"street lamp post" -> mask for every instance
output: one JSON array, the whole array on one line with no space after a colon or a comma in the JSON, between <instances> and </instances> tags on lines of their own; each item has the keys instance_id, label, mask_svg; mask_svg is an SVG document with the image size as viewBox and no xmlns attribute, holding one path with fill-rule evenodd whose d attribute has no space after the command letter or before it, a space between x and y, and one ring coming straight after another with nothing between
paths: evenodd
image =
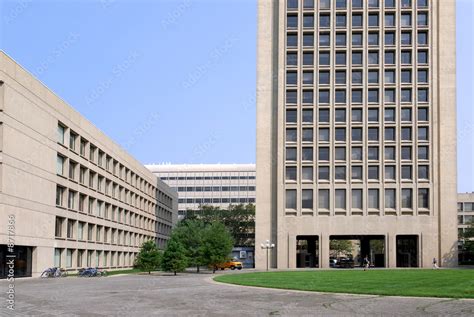
<instances>
[{"instance_id":1,"label":"street lamp post","mask_svg":"<svg viewBox=\"0 0 474 317\"><path fill-rule=\"evenodd\" d=\"M266 250L266 271L270 270L269 269L269 250L273 249L275 246L275 244L271 243L270 240L266 240L265 242L261 244L261 248Z\"/></svg>"}]
</instances>

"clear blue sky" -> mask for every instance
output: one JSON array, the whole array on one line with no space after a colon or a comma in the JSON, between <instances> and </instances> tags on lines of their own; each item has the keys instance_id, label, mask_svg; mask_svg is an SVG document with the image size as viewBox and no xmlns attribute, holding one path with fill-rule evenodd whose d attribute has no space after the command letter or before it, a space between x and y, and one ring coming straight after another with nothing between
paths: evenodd
<instances>
[{"instance_id":1,"label":"clear blue sky","mask_svg":"<svg viewBox=\"0 0 474 317\"><path fill-rule=\"evenodd\" d=\"M0 0L0 46L11 56L143 163L165 162L180 163L255 163L255 91L256 69L256 0L128 0L88 0L76 1ZM474 83L472 79L474 72L474 43L474 0L458 0L458 27L464 30L457 35L458 50L458 149L459 191L474 191Z\"/></svg>"}]
</instances>

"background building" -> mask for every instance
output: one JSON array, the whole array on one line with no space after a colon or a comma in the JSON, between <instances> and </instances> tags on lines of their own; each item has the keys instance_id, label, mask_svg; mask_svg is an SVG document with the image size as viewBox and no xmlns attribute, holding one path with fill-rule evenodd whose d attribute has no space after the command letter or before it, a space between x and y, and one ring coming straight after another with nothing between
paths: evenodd
<instances>
[{"instance_id":1,"label":"background building","mask_svg":"<svg viewBox=\"0 0 474 317\"><path fill-rule=\"evenodd\" d=\"M458 209L457 207L458 214L458 233L463 232L465 228L467 228L470 223L474 221L474 193L458 193Z\"/></svg>"},{"instance_id":2,"label":"background building","mask_svg":"<svg viewBox=\"0 0 474 317\"><path fill-rule=\"evenodd\" d=\"M184 217L187 210L198 210L200 205L206 205L225 208L232 204L242 204L255 203L255 164L178 164L174 165L168 164L145 165L146 167L163 181L178 192L179 200L178 208L180 218Z\"/></svg>"},{"instance_id":3,"label":"background building","mask_svg":"<svg viewBox=\"0 0 474 317\"><path fill-rule=\"evenodd\" d=\"M92 266L107 268L122 268L131 267L142 243L149 239L156 240L159 246L163 247L177 218L177 194L136 160L5 54L0 51L0 259L0 276L4 277L8 269L4 260L10 255L15 254L15 277L37 275L47 268L55 266L73 270L81 267ZM10 238L15 240L13 254L8 248Z\"/></svg>"},{"instance_id":4,"label":"background building","mask_svg":"<svg viewBox=\"0 0 474 317\"><path fill-rule=\"evenodd\" d=\"M272 252L271 267L292 268L297 267L297 250L303 249L311 259L300 262L322 267L329 267L329 240L334 239L357 239L361 241L361 256L371 254L372 243L383 244L384 255L377 254L380 266L393 267L402 266L429 267L435 256L443 266L456 265L457 253L456 219L456 143L455 44L455 0L319 0L258 0L257 154L257 190L256 243L269 239L277 245ZM257 249L257 269L265 266L265 251Z\"/></svg>"}]
</instances>

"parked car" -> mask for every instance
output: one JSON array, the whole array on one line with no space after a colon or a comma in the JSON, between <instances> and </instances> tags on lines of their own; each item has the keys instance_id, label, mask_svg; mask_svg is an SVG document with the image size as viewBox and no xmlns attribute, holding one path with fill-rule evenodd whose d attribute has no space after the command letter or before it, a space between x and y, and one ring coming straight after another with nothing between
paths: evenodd
<instances>
[{"instance_id":1,"label":"parked car","mask_svg":"<svg viewBox=\"0 0 474 317\"><path fill-rule=\"evenodd\" d=\"M236 270L235 269L241 270L243 266L242 263L242 262L234 260L229 260L227 261L216 265L216 269L226 270L224 269L229 268L232 270Z\"/></svg>"},{"instance_id":2,"label":"parked car","mask_svg":"<svg viewBox=\"0 0 474 317\"><path fill-rule=\"evenodd\" d=\"M352 258L346 257L340 257L342 258L338 258L337 261L335 265L335 267L340 268L354 268L354 261Z\"/></svg>"}]
</instances>

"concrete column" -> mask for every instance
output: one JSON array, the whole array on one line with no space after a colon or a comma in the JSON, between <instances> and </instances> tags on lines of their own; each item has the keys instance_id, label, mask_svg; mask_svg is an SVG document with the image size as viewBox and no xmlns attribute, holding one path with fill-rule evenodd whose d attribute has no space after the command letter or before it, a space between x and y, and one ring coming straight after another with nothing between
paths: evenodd
<instances>
[{"instance_id":1,"label":"concrete column","mask_svg":"<svg viewBox=\"0 0 474 317\"><path fill-rule=\"evenodd\" d=\"M288 268L296 268L296 236L294 235L289 235L288 238Z\"/></svg>"},{"instance_id":2,"label":"concrete column","mask_svg":"<svg viewBox=\"0 0 474 317\"><path fill-rule=\"evenodd\" d=\"M387 263L386 267L391 268L396 268L396 235L394 234L387 234L386 238L387 248L386 246L387 251L386 251L388 259L388 263Z\"/></svg>"},{"instance_id":3,"label":"concrete column","mask_svg":"<svg viewBox=\"0 0 474 317\"><path fill-rule=\"evenodd\" d=\"M319 237L320 251L320 256L319 260L320 264L320 268L329 268L329 242L329 235L325 235L321 234Z\"/></svg>"}]
</instances>

